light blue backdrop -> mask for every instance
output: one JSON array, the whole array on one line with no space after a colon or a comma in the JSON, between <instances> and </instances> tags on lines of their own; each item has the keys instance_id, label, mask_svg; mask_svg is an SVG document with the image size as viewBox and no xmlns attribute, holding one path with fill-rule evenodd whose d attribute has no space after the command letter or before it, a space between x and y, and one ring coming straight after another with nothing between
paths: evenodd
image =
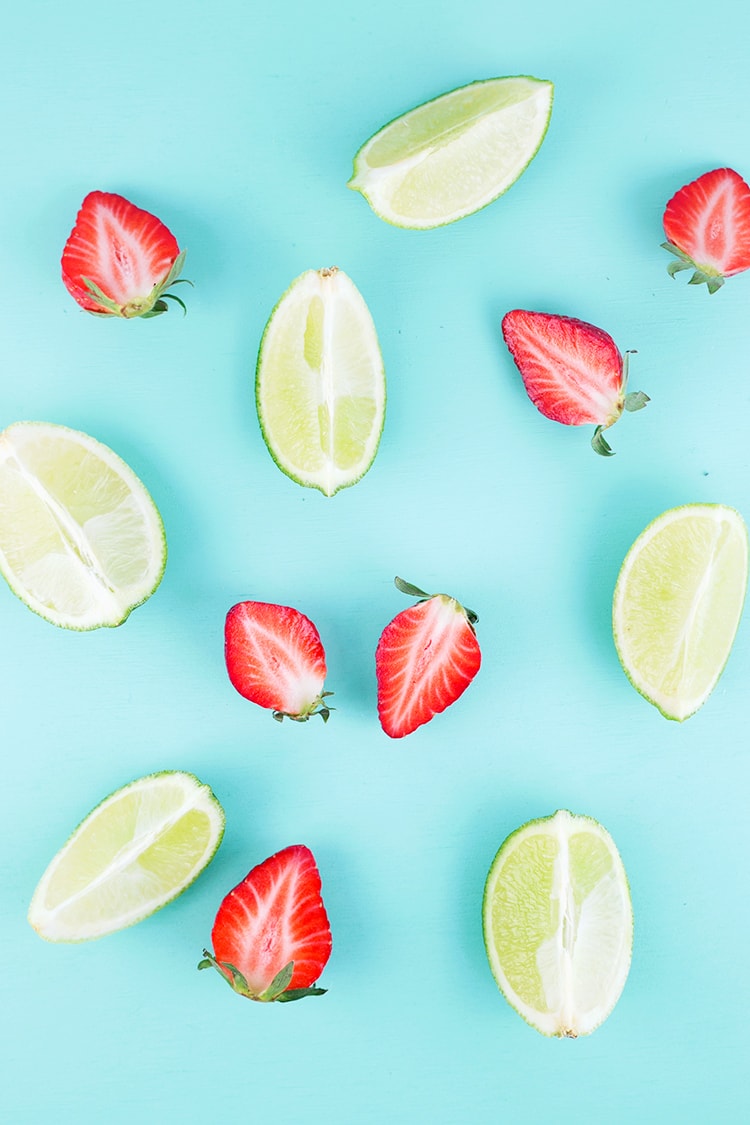
<instances>
[{"instance_id":1,"label":"light blue backdrop","mask_svg":"<svg viewBox=\"0 0 750 1125\"><path fill-rule=\"evenodd\" d=\"M750 274L731 280L717 296L668 278L660 221L666 199L688 179L725 163L750 176L746 5L719 0L705 8L664 3L410 4L212 4L98 6L31 2L6 14L0 54L4 112L0 268L2 425L24 418L68 423L111 445L147 482L165 518L170 555L163 586L121 629L82 636L54 629L0 588L3 771L2 912L5 1111L12 1125L208 1121L343 1125L739 1120L745 1103L748 1048L747 733L750 630L745 620L723 679L703 711L682 726L668 723L630 688L616 660L609 624L612 588L627 547L664 508L694 500L724 501L750 517L748 334ZM612 1018L587 1041L548 1042L520 1021L496 990L481 945L480 902L487 867L506 834L523 822L562 806L597 817L615 837L630 876L637 927L632 973ZM360 484L328 501L281 476L261 443L251 383L260 335L274 301L300 271L332 264L345 268L366 297L380 334L390 388L386 428L376 464ZM156 768L191 769L214 788L228 815L225 841L211 868L183 898L139 926L88 946L46 946L24 920L37 878L74 825L108 791ZM416 234L387 227L345 185L355 150L380 125L418 102L473 79L519 72L554 80L557 94L549 136L524 178L486 211L444 230ZM321 1000L265 1007L245 1003L195 967L221 897L260 859L295 841L310 845L320 864L335 943ZM118 191L164 218L188 250L189 312L136 323L100 321L79 311L60 283L58 259L82 197L93 188ZM553 425L531 407L499 334L502 314L516 306L573 314L603 327L635 355L630 378L653 402L613 430L614 459L596 459L586 433ZM460 703L404 742L390 742L376 723L373 652L380 630L406 602L391 585L396 573L428 589L448 591L477 610L484 666ZM337 709L329 724L279 725L231 691L221 656L224 612L243 597L294 604L314 619L324 637Z\"/></svg>"}]
</instances>

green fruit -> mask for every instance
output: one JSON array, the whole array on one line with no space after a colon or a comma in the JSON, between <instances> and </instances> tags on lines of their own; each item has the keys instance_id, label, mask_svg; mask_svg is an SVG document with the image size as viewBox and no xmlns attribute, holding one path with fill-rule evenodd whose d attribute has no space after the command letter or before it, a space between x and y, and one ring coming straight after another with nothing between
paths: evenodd
<instances>
[{"instance_id":1,"label":"green fruit","mask_svg":"<svg viewBox=\"0 0 750 1125\"><path fill-rule=\"evenodd\" d=\"M483 900L483 927L486 952L496 982L511 1006L530 1024L544 1035L573 1038L591 1033L612 1011L624 986L631 960L633 923L631 901L624 867L612 838L597 821L562 810L549 817L530 821L508 837L499 850L488 873Z\"/></svg>"},{"instance_id":2,"label":"green fruit","mask_svg":"<svg viewBox=\"0 0 750 1125\"><path fill-rule=\"evenodd\" d=\"M350 188L360 191L378 216L395 225L415 229L426 229L448 224L481 209L506 191L521 175L538 151L548 127L552 109L553 83L523 76L480 80L440 96L405 113L379 130L356 154Z\"/></svg>"},{"instance_id":3,"label":"green fruit","mask_svg":"<svg viewBox=\"0 0 750 1125\"><path fill-rule=\"evenodd\" d=\"M211 861L221 841L224 829L224 812L211 790L191 774L179 771L166 771L142 777L109 795L81 823L49 865L34 892L27 919L40 936L51 942L79 942L104 936L142 920L181 894Z\"/></svg>"},{"instance_id":4,"label":"green fruit","mask_svg":"<svg viewBox=\"0 0 750 1125\"><path fill-rule=\"evenodd\" d=\"M353 282L342 271L334 268L305 272L293 282L272 313L262 339L256 373L256 400L259 420L266 445L280 469L299 484L318 489L328 496L357 482L368 470L376 455L384 421L386 392L383 364L375 328L367 306Z\"/></svg>"},{"instance_id":5,"label":"green fruit","mask_svg":"<svg viewBox=\"0 0 750 1125\"><path fill-rule=\"evenodd\" d=\"M162 520L146 488L132 471L111 449L85 434L61 426L42 422L19 422L0 433L0 570L14 592L36 613L58 626L81 630L120 625L158 587L166 562L166 545Z\"/></svg>"},{"instance_id":6,"label":"green fruit","mask_svg":"<svg viewBox=\"0 0 750 1125\"><path fill-rule=\"evenodd\" d=\"M613 599L613 635L622 666L635 688L667 718L682 721L696 712L712 692L728 659L740 620L747 584L748 560L748 533L742 518L733 508L712 504L692 504L666 511L646 528L632 546L620 570Z\"/></svg>"}]
</instances>

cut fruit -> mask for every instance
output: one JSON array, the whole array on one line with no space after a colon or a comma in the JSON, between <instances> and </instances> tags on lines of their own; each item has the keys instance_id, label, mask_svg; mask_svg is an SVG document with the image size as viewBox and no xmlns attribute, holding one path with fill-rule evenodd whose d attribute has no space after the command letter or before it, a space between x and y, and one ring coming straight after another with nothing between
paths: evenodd
<instances>
[{"instance_id":1,"label":"cut fruit","mask_svg":"<svg viewBox=\"0 0 750 1125\"><path fill-rule=\"evenodd\" d=\"M428 229L450 223L480 210L506 191L521 175L538 151L549 125L553 99L553 83L521 75L474 82L433 99L390 122L369 139L356 154L350 188L360 191L379 216L393 225L415 229Z\"/></svg>"},{"instance_id":2,"label":"cut fruit","mask_svg":"<svg viewBox=\"0 0 750 1125\"><path fill-rule=\"evenodd\" d=\"M272 313L262 339L256 373L256 402L263 438L279 468L299 484L318 489L328 496L355 483L366 473L375 458L383 426L386 394L383 364L374 324L363 298L346 274L335 268L307 271L293 282Z\"/></svg>"},{"instance_id":3,"label":"cut fruit","mask_svg":"<svg viewBox=\"0 0 750 1125\"><path fill-rule=\"evenodd\" d=\"M508 1002L525 1020L544 1035L573 1038L591 1033L607 1018L619 998L628 974L632 954L633 915L626 873L615 844L605 829L592 818L560 810L551 816L526 823L507 838L496 855L486 881L483 903L483 927L486 952L495 980Z\"/></svg>"},{"instance_id":4,"label":"cut fruit","mask_svg":"<svg viewBox=\"0 0 750 1125\"><path fill-rule=\"evenodd\" d=\"M620 570L613 601L613 634L620 661L633 686L667 718L681 721L693 715L711 694L726 664L740 620L747 584L748 562L748 535L743 519L734 509L716 504L692 504L668 510L651 523L633 544Z\"/></svg>"},{"instance_id":5,"label":"cut fruit","mask_svg":"<svg viewBox=\"0 0 750 1125\"><path fill-rule=\"evenodd\" d=\"M48 866L33 895L28 914L30 924L42 938L54 942L80 942L97 938L139 922L181 894L211 861L221 841L224 829L224 813L213 792L193 775L179 771L166 771L141 778L112 793L87 816Z\"/></svg>"},{"instance_id":6,"label":"cut fruit","mask_svg":"<svg viewBox=\"0 0 750 1125\"><path fill-rule=\"evenodd\" d=\"M134 608L149 598L160 582L166 562L166 543L161 519L149 493L135 474L111 449L87 435L59 425L41 422L18 422L0 433L0 570L13 590L31 610L58 626L80 630L120 625Z\"/></svg>"}]
</instances>

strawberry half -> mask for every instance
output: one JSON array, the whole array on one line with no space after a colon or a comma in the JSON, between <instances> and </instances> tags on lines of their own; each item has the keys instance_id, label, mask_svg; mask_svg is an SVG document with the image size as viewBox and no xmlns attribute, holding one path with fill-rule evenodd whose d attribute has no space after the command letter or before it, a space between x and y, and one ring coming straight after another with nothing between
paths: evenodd
<instances>
[{"instance_id":1,"label":"strawberry half","mask_svg":"<svg viewBox=\"0 0 750 1125\"><path fill-rule=\"evenodd\" d=\"M330 711L324 700L333 693L323 691L326 669L325 654L318 631L310 619L294 608L261 602L245 601L233 606L227 615L225 626L225 658L230 681L242 696L262 707L272 710L274 718L280 721L285 717L301 723L317 713L327 722Z\"/></svg>"},{"instance_id":2,"label":"strawberry half","mask_svg":"<svg viewBox=\"0 0 750 1125\"><path fill-rule=\"evenodd\" d=\"M326 993L315 985L330 956L332 945L330 925L321 896L321 878L312 852L304 845L294 845L280 851L251 870L244 880L224 898L217 913L212 932L213 954L206 950L198 969L214 967L239 995L258 1001L289 1001Z\"/></svg>"},{"instance_id":3,"label":"strawberry half","mask_svg":"<svg viewBox=\"0 0 750 1125\"><path fill-rule=\"evenodd\" d=\"M593 325L575 318L517 309L507 313L503 319L502 330L505 341L521 374L527 393L538 410L548 418L566 425L594 424L596 428L592 440L594 450L605 457L613 452L602 433L618 420L623 410L634 411L641 409L650 399L642 392L626 392L628 369L628 352L623 358L611 336Z\"/></svg>"},{"instance_id":4,"label":"strawberry half","mask_svg":"<svg viewBox=\"0 0 750 1125\"><path fill-rule=\"evenodd\" d=\"M669 264L668 271L672 277L681 271L690 269L694 271L689 284L706 283L709 293L715 293L723 284L725 278L750 268L750 187L738 173L727 167L705 173L682 188L669 200L662 220L668 241L661 245L677 257Z\"/></svg>"},{"instance_id":5,"label":"strawberry half","mask_svg":"<svg viewBox=\"0 0 750 1125\"><path fill-rule=\"evenodd\" d=\"M474 628L478 616L445 594L430 595L397 577L394 582L401 592L422 599L419 603L399 613L383 631L376 650L376 665L378 710L382 729L392 738L404 737L450 706L464 692L479 670L481 655Z\"/></svg>"},{"instance_id":6,"label":"strawberry half","mask_svg":"<svg viewBox=\"0 0 750 1125\"><path fill-rule=\"evenodd\" d=\"M156 217L117 194L93 191L85 197L62 255L62 276L65 286L80 306L92 314L130 318L141 317L150 318L168 310L167 299L173 300L185 310L183 300L166 290L177 282L184 263L186 251L180 252L177 241L167 227Z\"/></svg>"}]
</instances>

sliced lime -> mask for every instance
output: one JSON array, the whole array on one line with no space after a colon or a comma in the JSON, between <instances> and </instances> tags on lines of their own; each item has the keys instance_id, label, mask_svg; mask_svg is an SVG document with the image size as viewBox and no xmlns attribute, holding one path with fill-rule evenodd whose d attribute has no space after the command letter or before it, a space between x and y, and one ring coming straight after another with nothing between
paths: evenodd
<instances>
[{"instance_id":1,"label":"sliced lime","mask_svg":"<svg viewBox=\"0 0 750 1125\"><path fill-rule=\"evenodd\" d=\"M511 1006L530 1024L545 1035L572 1038L592 1032L612 1011L624 987L631 961L633 922L628 882L617 848L607 831L593 819L561 810L552 816L527 823L505 839L490 868L483 898L483 927L486 952L496 982Z\"/></svg>"},{"instance_id":2,"label":"sliced lime","mask_svg":"<svg viewBox=\"0 0 750 1125\"><path fill-rule=\"evenodd\" d=\"M714 504L693 504L668 510L652 522L633 544L620 570L613 601L613 630L615 643L622 666L635 688L668 718L682 721L696 712L712 692L728 659L739 623L747 585L748 563L748 533L741 516L732 508Z\"/></svg>"},{"instance_id":3,"label":"sliced lime","mask_svg":"<svg viewBox=\"0 0 750 1125\"><path fill-rule=\"evenodd\" d=\"M353 282L339 269L308 270L293 282L273 311L263 335L256 372L256 402L264 441L280 469L298 483L321 490L327 497L359 480L374 462L385 417L385 377L378 340L369 310Z\"/></svg>"},{"instance_id":4,"label":"sliced lime","mask_svg":"<svg viewBox=\"0 0 750 1125\"><path fill-rule=\"evenodd\" d=\"M522 174L539 149L550 121L553 97L553 83L523 76L496 78L472 83L440 96L394 119L368 140L356 154L350 188L360 191L380 217L394 225L415 229L426 229L450 223L481 209L506 191Z\"/></svg>"},{"instance_id":5,"label":"sliced lime","mask_svg":"<svg viewBox=\"0 0 750 1125\"><path fill-rule=\"evenodd\" d=\"M0 433L0 570L14 592L36 613L58 626L82 630L119 625L159 584L166 562L166 545L162 521L150 495L136 475L111 449L85 434L61 426L42 422L19 422Z\"/></svg>"},{"instance_id":6,"label":"sliced lime","mask_svg":"<svg viewBox=\"0 0 750 1125\"><path fill-rule=\"evenodd\" d=\"M33 894L27 920L42 938L54 942L79 942L104 936L144 919L182 893L211 861L220 843L224 828L224 813L212 791L189 772L167 771L142 777L111 794L88 815L50 863Z\"/></svg>"}]
</instances>

